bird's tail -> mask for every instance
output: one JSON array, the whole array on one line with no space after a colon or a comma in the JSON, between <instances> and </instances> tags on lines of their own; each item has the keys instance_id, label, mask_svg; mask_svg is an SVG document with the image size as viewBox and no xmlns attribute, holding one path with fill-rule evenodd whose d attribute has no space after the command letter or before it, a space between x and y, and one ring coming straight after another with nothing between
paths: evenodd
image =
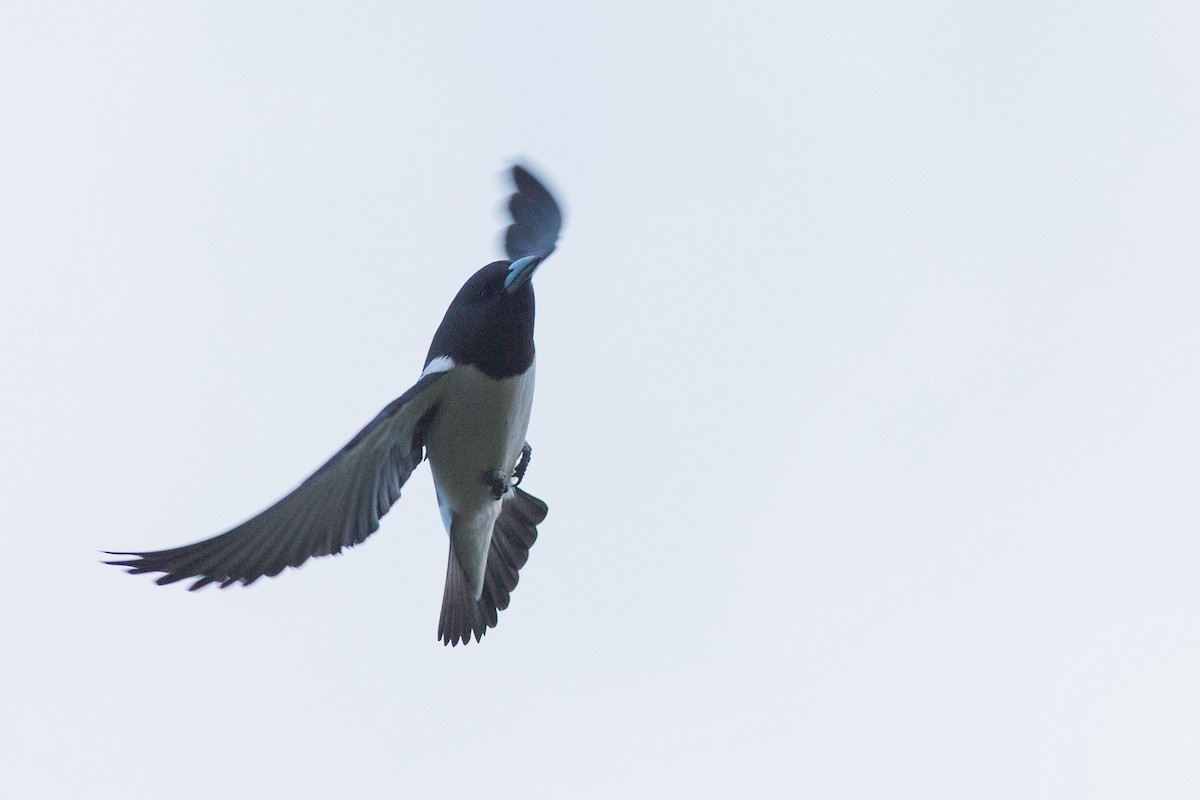
<instances>
[{"instance_id":1,"label":"bird's tail","mask_svg":"<svg viewBox=\"0 0 1200 800\"><path fill-rule=\"evenodd\" d=\"M511 594L518 582L520 569L524 566L537 536L536 526L546 518L548 509L544 502L515 486L504 502L495 524L489 549L481 597L477 601L451 544L438 633L438 638L446 644L468 643L473 636L478 642L489 628L496 627L499 612L508 607Z\"/></svg>"}]
</instances>

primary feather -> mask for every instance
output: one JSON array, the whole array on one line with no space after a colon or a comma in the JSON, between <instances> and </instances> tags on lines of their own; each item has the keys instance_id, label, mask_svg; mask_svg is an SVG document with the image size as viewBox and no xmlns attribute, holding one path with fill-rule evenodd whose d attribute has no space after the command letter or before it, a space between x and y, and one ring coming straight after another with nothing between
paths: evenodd
<instances>
[{"instance_id":1,"label":"primary feather","mask_svg":"<svg viewBox=\"0 0 1200 800\"><path fill-rule=\"evenodd\" d=\"M513 221L505 233L505 248L508 258L513 261L526 256L548 257L554 250L562 227L562 212L547 188L526 169L518 164L512 168L512 176L516 189L509 201L509 210Z\"/></svg>"}]
</instances>

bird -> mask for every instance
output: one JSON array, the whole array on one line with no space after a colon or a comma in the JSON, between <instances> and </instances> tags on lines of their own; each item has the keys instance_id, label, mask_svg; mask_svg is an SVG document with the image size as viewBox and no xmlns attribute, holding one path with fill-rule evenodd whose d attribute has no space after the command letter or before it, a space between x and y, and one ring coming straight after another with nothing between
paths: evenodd
<instances>
[{"instance_id":1,"label":"bird","mask_svg":"<svg viewBox=\"0 0 1200 800\"><path fill-rule=\"evenodd\" d=\"M535 371L533 274L556 247L564 219L558 203L543 183L527 167L516 163L509 171L514 188L507 203L511 219L503 237L507 259L490 262L474 273L454 297L435 333L418 380L294 490L258 515L217 536L181 547L147 552L104 551L107 556L124 557L104 563L127 568L129 574L163 573L156 582L163 585L194 578L193 591L210 584L248 586L261 578L361 543L379 527L380 519L396 502L406 481L424 459L430 464L439 511L449 539L448 562L437 636L446 646L480 640L506 607L549 507L520 487L533 452L526 439L534 394Z\"/></svg>"}]
</instances>

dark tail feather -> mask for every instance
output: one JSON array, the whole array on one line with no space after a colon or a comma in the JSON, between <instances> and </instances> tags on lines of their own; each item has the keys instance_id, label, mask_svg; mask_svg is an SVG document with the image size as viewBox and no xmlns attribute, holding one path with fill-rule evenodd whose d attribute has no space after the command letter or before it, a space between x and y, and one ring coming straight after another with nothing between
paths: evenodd
<instances>
[{"instance_id":1,"label":"dark tail feather","mask_svg":"<svg viewBox=\"0 0 1200 800\"><path fill-rule=\"evenodd\" d=\"M472 636L479 642L488 629L497 625L499 612L506 609L519 578L519 571L528 560L529 551L538 537L536 527L547 517L548 509L544 502L514 486L511 494L505 501L494 528L487 561L483 591L479 601L475 599L451 545L438 634L438 638L446 644L468 643Z\"/></svg>"}]
</instances>

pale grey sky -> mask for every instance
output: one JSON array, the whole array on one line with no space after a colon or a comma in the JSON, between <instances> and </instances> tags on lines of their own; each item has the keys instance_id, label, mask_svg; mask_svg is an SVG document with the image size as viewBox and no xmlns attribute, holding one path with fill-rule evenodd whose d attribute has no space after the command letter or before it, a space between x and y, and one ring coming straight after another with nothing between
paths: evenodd
<instances>
[{"instance_id":1,"label":"pale grey sky","mask_svg":"<svg viewBox=\"0 0 1200 800\"><path fill-rule=\"evenodd\" d=\"M441 797L1194 798L1200 791L1200 559L1196 482L1200 464L1200 5L1178 2L546 3L7 3L0 12L0 414L3 421L0 594L0 793L7 797ZM447 545L425 468L367 544L249 588L191 594L98 565L96 550L169 547L226 530L288 491L417 377L432 333L461 281L499 254L505 166L526 157L556 186L568 217L560 249L537 275L539 370L527 488L551 506L510 608L480 645L445 649L435 639Z\"/></svg>"}]
</instances>

